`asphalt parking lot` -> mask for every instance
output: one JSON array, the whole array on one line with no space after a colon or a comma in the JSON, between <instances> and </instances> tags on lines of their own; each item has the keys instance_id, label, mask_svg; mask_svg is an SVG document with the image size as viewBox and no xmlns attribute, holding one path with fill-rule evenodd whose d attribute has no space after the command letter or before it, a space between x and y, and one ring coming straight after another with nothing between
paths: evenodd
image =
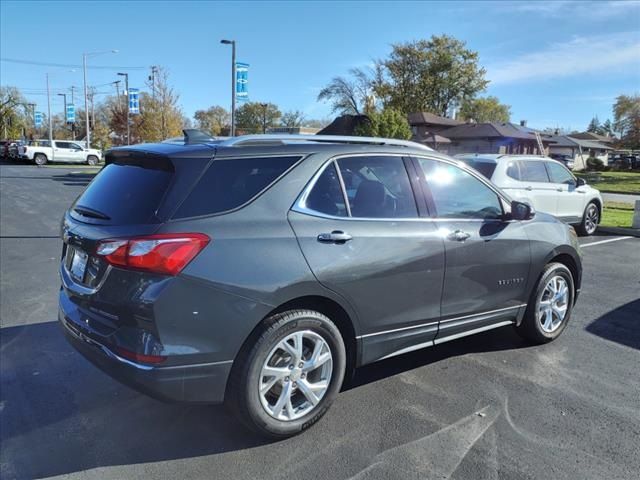
<instances>
[{"instance_id":1,"label":"asphalt parking lot","mask_svg":"<svg viewBox=\"0 0 640 480\"><path fill-rule=\"evenodd\" d=\"M58 224L63 212L91 178L83 168L54 168L4 164L0 166L0 326L0 475L1 479L53 477L78 478L341 479L499 479L636 479L640 468L640 239L600 236L584 239L584 276L582 294L566 332L553 344L533 347L525 343L508 327L370 365L358 371L353 384L339 396L328 415L310 430L290 440L268 443L250 434L219 407L166 405L121 386L88 363L67 344L56 324L59 254Z\"/></svg>"}]
</instances>

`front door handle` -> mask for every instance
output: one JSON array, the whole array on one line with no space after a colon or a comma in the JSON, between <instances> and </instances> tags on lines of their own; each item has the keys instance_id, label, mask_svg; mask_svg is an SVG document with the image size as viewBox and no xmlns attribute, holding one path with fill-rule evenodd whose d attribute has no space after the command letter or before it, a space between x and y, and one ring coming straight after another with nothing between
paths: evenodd
<instances>
[{"instance_id":1,"label":"front door handle","mask_svg":"<svg viewBox=\"0 0 640 480\"><path fill-rule=\"evenodd\" d=\"M450 233L447 237L448 239L463 242L471 236L470 234L461 230L457 230L455 231Z\"/></svg>"},{"instance_id":2,"label":"front door handle","mask_svg":"<svg viewBox=\"0 0 640 480\"><path fill-rule=\"evenodd\" d=\"M530 191L534 190L533 189L531 186L527 186L526 188L525 186L525 190Z\"/></svg>"},{"instance_id":3,"label":"front door handle","mask_svg":"<svg viewBox=\"0 0 640 480\"><path fill-rule=\"evenodd\" d=\"M338 230L335 230L330 233L322 233L318 235L317 240L323 243L330 243L343 244L348 241L352 240L352 236L342 231Z\"/></svg>"},{"instance_id":4,"label":"front door handle","mask_svg":"<svg viewBox=\"0 0 640 480\"><path fill-rule=\"evenodd\" d=\"M563 188L557 188L556 191L561 192L563 191Z\"/></svg>"}]
</instances>

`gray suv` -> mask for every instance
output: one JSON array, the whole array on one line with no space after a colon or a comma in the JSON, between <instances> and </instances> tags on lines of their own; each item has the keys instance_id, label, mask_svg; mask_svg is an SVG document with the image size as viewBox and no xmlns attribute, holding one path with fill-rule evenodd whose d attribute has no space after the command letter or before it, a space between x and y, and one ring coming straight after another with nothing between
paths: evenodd
<instances>
[{"instance_id":1,"label":"gray suv","mask_svg":"<svg viewBox=\"0 0 640 480\"><path fill-rule=\"evenodd\" d=\"M329 408L349 374L356 367L510 324L531 342L542 343L556 339L566 327L581 284L581 258L574 228L509 197L467 165L412 142L356 137L253 136L214 141L199 140L186 134L182 144L148 144L112 149L106 156L106 165L66 213L62 222L63 251L60 270L59 321L70 343L93 363L120 381L156 398L184 402L226 403L248 426L269 437L294 435L318 420Z\"/></svg>"}]
</instances>

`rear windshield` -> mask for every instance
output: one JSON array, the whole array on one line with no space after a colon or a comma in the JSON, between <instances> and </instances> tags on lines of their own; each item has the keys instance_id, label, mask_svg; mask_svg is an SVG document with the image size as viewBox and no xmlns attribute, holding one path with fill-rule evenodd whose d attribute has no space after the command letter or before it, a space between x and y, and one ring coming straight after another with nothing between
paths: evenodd
<instances>
[{"instance_id":1,"label":"rear windshield","mask_svg":"<svg viewBox=\"0 0 640 480\"><path fill-rule=\"evenodd\" d=\"M173 178L173 172L169 165L165 164L154 165L113 163L104 167L79 198L72 208L72 215L79 220L89 219L119 225L158 223L155 213Z\"/></svg>"},{"instance_id":2,"label":"rear windshield","mask_svg":"<svg viewBox=\"0 0 640 480\"><path fill-rule=\"evenodd\" d=\"M465 158L464 162L479 172L488 179L491 179L496 167L496 164L492 162L484 162L472 160L466 160Z\"/></svg>"},{"instance_id":3,"label":"rear windshield","mask_svg":"<svg viewBox=\"0 0 640 480\"><path fill-rule=\"evenodd\" d=\"M272 183L302 157L281 157L242 158L219 160L214 160L208 169L177 211L173 218L182 218L215 214L234 209L248 202Z\"/></svg>"}]
</instances>

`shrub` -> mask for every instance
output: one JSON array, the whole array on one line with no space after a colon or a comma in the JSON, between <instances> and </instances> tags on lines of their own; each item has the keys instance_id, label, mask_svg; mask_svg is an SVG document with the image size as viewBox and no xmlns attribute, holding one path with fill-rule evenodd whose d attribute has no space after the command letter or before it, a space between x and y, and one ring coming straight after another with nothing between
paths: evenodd
<instances>
[{"instance_id":1,"label":"shrub","mask_svg":"<svg viewBox=\"0 0 640 480\"><path fill-rule=\"evenodd\" d=\"M587 170L594 171L604 171L605 166L603 161L600 159L596 157L589 157L586 162L587 166Z\"/></svg>"}]
</instances>

